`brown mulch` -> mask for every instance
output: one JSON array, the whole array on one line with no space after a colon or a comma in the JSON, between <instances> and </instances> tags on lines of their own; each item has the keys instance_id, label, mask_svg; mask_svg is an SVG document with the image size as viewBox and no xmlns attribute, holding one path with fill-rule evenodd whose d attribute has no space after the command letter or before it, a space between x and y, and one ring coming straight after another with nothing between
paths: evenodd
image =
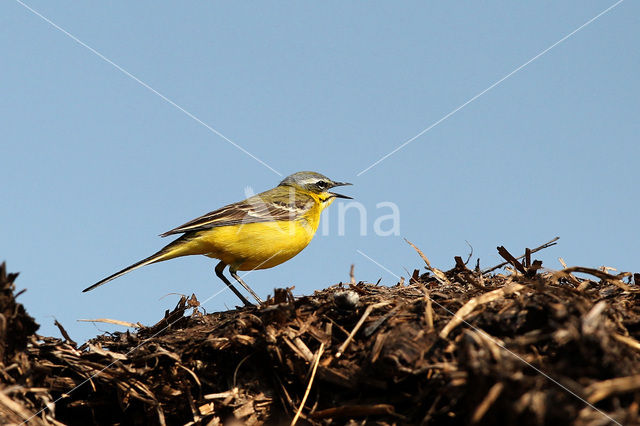
<instances>
[{"instance_id":1,"label":"brown mulch","mask_svg":"<svg viewBox=\"0 0 640 426\"><path fill-rule=\"evenodd\" d=\"M184 298L155 325L130 332L101 335L78 347L67 335L64 339L36 335L37 325L14 298L16 274L7 274L4 263L0 269L0 423L33 424L290 424L302 405L297 424L514 424L527 425L560 424L595 425L640 423L640 342L639 275L613 273L610 269L569 268L559 271L543 270L539 261L531 261L531 249L519 261L501 246L499 252L507 262L506 271L469 269L459 257L453 270L444 272L432 267L420 251L428 269L390 288L362 282L340 283L306 297L294 298L289 290L279 290L265 305L204 315L195 297Z\"/></svg>"}]
</instances>

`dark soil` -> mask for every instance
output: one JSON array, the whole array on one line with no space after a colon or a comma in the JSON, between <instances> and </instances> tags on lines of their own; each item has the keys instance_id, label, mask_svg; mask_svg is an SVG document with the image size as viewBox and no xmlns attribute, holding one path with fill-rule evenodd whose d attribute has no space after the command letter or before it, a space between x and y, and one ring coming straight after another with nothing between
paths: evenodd
<instances>
[{"instance_id":1,"label":"dark soil","mask_svg":"<svg viewBox=\"0 0 640 426\"><path fill-rule=\"evenodd\" d=\"M307 297L293 298L288 290L279 290L265 305L203 315L195 297L185 298L156 325L129 332L98 336L79 347L71 340L36 335L38 325L14 299L15 274L7 274L3 264L0 273L0 422L9 423L91 425L96 424L290 424L310 388L297 424L460 424L579 425L638 424L640 403L640 275L612 274L603 269L569 268L559 271L544 271L529 253L520 262L500 247L508 265L504 273L468 269L459 257L455 268L445 273L429 266L426 273L415 272L409 280L390 287L360 282L334 285Z\"/></svg>"}]
</instances>

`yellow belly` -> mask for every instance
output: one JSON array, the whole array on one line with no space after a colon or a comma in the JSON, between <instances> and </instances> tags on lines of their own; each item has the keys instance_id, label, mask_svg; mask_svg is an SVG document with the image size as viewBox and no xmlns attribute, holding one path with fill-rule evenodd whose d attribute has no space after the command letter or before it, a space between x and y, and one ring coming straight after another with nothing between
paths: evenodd
<instances>
[{"instance_id":1,"label":"yellow belly","mask_svg":"<svg viewBox=\"0 0 640 426\"><path fill-rule=\"evenodd\" d=\"M318 222L309 224L306 220L256 223L218 227L196 233L170 249L162 260L182 256L199 254L218 259L235 269L240 270L267 269L280 264L292 258L307 246L311 240L317 228Z\"/></svg>"}]
</instances>

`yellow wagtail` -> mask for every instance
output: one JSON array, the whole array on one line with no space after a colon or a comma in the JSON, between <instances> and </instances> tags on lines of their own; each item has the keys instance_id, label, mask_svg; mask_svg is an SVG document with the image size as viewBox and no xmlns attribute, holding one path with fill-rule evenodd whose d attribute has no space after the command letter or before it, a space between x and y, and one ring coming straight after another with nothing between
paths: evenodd
<instances>
[{"instance_id":1,"label":"yellow wagtail","mask_svg":"<svg viewBox=\"0 0 640 426\"><path fill-rule=\"evenodd\" d=\"M82 290L86 292L142 266L187 255L203 255L221 260L214 269L216 274L240 299L246 306L251 304L222 273L227 264L231 274L259 303L263 302L252 289L237 275L237 271L271 268L292 258L307 246L318 228L321 212L337 198L352 198L328 191L332 188L351 184L333 181L319 173L306 171L295 173L285 178L277 187L203 215L165 233L161 237L177 234L184 234L156 253Z\"/></svg>"}]
</instances>

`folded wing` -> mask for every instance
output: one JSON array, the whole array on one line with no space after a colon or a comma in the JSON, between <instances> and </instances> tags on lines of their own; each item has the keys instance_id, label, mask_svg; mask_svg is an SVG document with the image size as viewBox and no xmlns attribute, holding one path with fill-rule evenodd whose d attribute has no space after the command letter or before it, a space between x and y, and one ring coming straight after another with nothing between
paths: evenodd
<instances>
[{"instance_id":1,"label":"folded wing","mask_svg":"<svg viewBox=\"0 0 640 426\"><path fill-rule=\"evenodd\" d=\"M175 234L197 231L223 226L263 222L297 220L313 207L315 201L309 196L299 194L295 195L290 191L279 187L272 190L251 197L243 201L231 204L194 219L180 226L170 230L159 236L164 237Z\"/></svg>"}]
</instances>

